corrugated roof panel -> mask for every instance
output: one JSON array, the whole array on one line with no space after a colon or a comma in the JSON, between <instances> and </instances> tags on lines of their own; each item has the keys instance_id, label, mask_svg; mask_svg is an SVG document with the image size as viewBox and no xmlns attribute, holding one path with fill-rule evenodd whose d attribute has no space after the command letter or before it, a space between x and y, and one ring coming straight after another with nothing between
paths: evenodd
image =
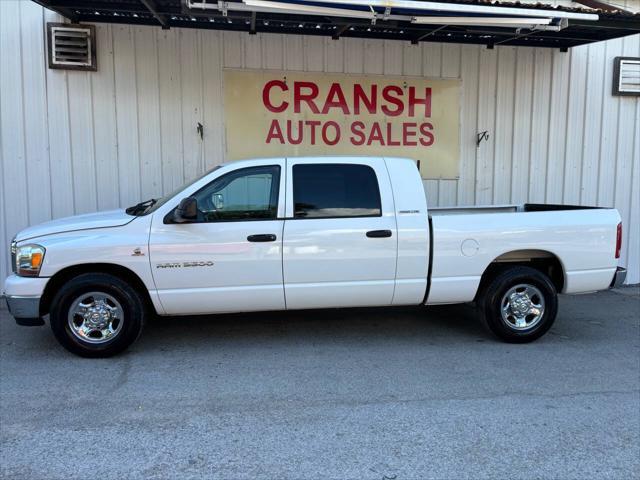
<instances>
[{"instance_id":1,"label":"corrugated roof panel","mask_svg":"<svg viewBox=\"0 0 640 480\"><path fill-rule=\"evenodd\" d=\"M471 43L488 45L515 45L559 48L564 49L583 44L640 33L640 15L622 11L614 12L539 3L497 2L486 0L443 0L437 2L396 0L401 8L385 8L386 3L375 0L321 0L314 2L278 0L285 7L271 8L261 0L249 0L254 7L239 0L228 1L225 8L218 9L218 2L195 0L61 0L32 0L75 21L154 25L158 26L243 31L250 33L256 32L341 37L376 38L416 43L424 41L454 43ZM486 21L487 17L529 17L541 15L552 20L547 25L542 22L533 25L514 22L503 26ZM422 24L412 19L416 17L461 16L470 17L463 22L444 21L440 25L434 18ZM472 11L465 10L464 5L492 8ZM416 4L433 6L441 9L408 8ZM341 13L340 9L358 12L358 18ZM443 5L458 6L457 11L443 11ZM581 14L582 18L560 18L574 15L567 14ZM471 21L474 16L484 18L475 24ZM313 12L313 6L323 9L332 9ZM599 18L583 16L596 13ZM373 10L366 5L375 3ZM286 6L293 5L293 11Z\"/></svg>"}]
</instances>

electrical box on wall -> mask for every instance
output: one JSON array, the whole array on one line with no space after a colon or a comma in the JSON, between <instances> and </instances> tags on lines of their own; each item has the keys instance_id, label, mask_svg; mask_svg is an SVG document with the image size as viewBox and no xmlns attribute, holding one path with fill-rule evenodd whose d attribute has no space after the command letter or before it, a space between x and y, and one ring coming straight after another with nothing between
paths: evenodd
<instances>
[{"instance_id":1,"label":"electrical box on wall","mask_svg":"<svg viewBox=\"0 0 640 480\"><path fill-rule=\"evenodd\" d=\"M57 69L82 70L93 71L97 71L95 37L95 27L92 25L82 25L54 23L47 23L48 57L48 68Z\"/></svg>"},{"instance_id":2,"label":"electrical box on wall","mask_svg":"<svg viewBox=\"0 0 640 480\"><path fill-rule=\"evenodd\" d=\"M616 57L614 60L614 75L612 85L613 88L612 95L631 96L636 96L640 95L640 58L636 57Z\"/></svg>"}]
</instances>

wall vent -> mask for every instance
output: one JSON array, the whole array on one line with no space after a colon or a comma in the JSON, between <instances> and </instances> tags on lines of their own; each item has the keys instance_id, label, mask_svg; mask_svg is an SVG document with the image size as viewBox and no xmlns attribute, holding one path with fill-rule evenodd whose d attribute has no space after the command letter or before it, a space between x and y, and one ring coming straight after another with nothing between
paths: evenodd
<instances>
[{"instance_id":1,"label":"wall vent","mask_svg":"<svg viewBox=\"0 0 640 480\"><path fill-rule=\"evenodd\" d=\"M616 57L614 61L613 95L637 96L640 95L640 58L636 57Z\"/></svg>"},{"instance_id":2,"label":"wall vent","mask_svg":"<svg viewBox=\"0 0 640 480\"><path fill-rule=\"evenodd\" d=\"M95 41L95 27L91 25L80 25L53 23L47 23L48 39L48 58L49 68L56 69L82 70L97 71Z\"/></svg>"}]
</instances>

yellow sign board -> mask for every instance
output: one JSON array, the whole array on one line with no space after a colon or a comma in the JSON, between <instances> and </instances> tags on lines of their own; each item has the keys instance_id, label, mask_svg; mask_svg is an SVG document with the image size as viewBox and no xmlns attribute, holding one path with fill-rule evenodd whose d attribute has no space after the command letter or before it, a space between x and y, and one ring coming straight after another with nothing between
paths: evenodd
<instances>
[{"instance_id":1,"label":"yellow sign board","mask_svg":"<svg viewBox=\"0 0 640 480\"><path fill-rule=\"evenodd\" d=\"M231 160L260 157L283 156L352 155L407 157L420 161L422 178L457 178L459 174L459 113L460 81L412 77L293 72L258 70L225 70L224 79L227 158Z\"/></svg>"}]
</instances>

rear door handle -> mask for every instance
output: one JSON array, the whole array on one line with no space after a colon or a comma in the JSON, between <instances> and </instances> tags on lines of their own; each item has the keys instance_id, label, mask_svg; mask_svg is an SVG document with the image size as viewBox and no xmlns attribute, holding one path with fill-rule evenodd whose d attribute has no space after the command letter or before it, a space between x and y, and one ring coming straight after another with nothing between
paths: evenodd
<instances>
[{"instance_id":1,"label":"rear door handle","mask_svg":"<svg viewBox=\"0 0 640 480\"><path fill-rule=\"evenodd\" d=\"M374 230L366 232L366 236L370 238L384 238L391 237L392 235L392 231L390 230Z\"/></svg>"},{"instance_id":2,"label":"rear door handle","mask_svg":"<svg viewBox=\"0 0 640 480\"><path fill-rule=\"evenodd\" d=\"M256 234L252 235L248 235L247 240L250 242L271 242L276 241L276 235L270 234Z\"/></svg>"}]
</instances>

